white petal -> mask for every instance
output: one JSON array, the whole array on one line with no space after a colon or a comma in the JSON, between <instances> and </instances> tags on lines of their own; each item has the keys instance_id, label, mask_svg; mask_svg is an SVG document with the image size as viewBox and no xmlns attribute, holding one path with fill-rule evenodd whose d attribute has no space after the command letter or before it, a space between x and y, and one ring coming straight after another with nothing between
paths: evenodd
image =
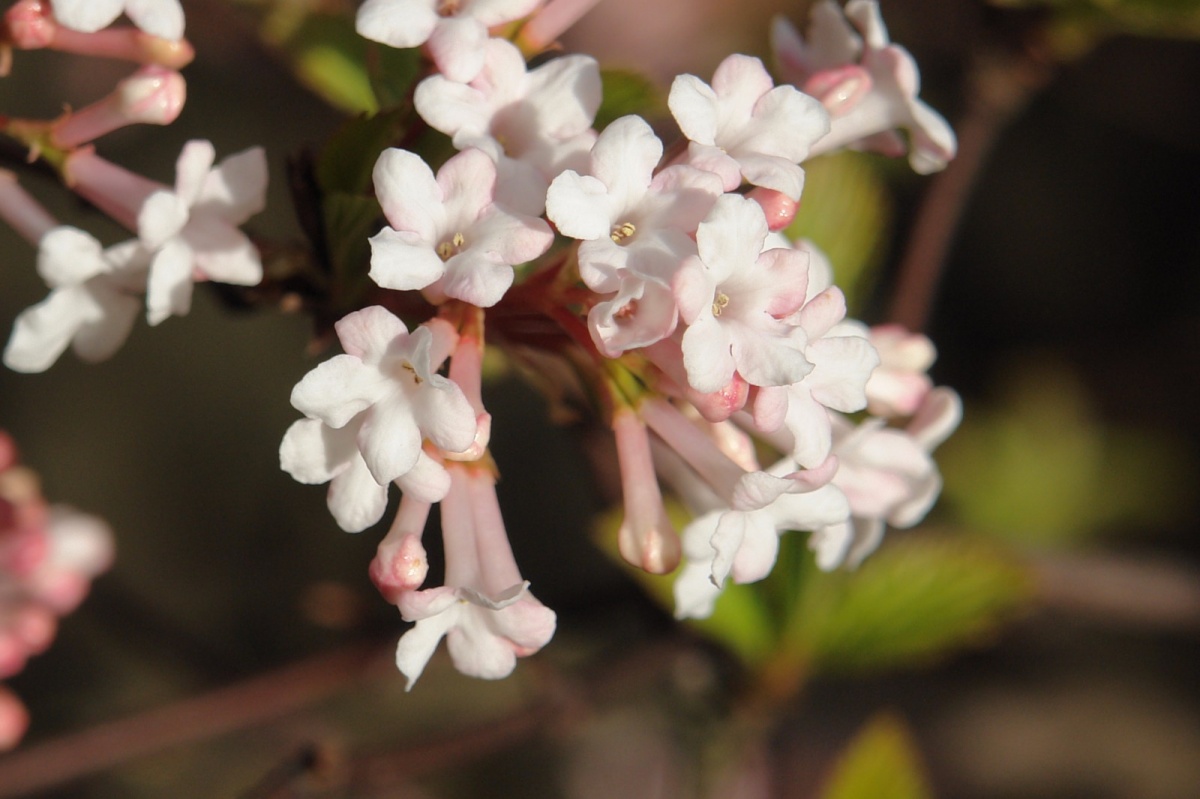
<instances>
[{"instance_id":1,"label":"white petal","mask_svg":"<svg viewBox=\"0 0 1200 799\"><path fill-rule=\"evenodd\" d=\"M380 155L373 169L373 181L377 197L392 228L399 231L409 231L417 235L422 242L432 247L436 246L444 224L443 193L430 167L419 155L391 147Z\"/></svg>"},{"instance_id":2,"label":"white petal","mask_svg":"<svg viewBox=\"0 0 1200 799\"><path fill-rule=\"evenodd\" d=\"M141 300L127 295L104 282L94 281L88 286L102 310L101 318L83 324L72 341L72 349L80 359L90 363L106 360L114 354L128 338L141 307Z\"/></svg>"},{"instance_id":3,"label":"white petal","mask_svg":"<svg viewBox=\"0 0 1200 799\"><path fill-rule=\"evenodd\" d=\"M294 407L309 416L320 419L332 427L339 428L347 424L352 418L372 405L388 388L388 381L375 369L366 366L358 359L350 355L338 355L319 365L308 373L294 388L291 394L291 402Z\"/></svg>"},{"instance_id":4,"label":"white petal","mask_svg":"<svg viewBox=\"0 0 1200 799\"><path fill-rule=\"evenodd\" d=\"M355 440L356 426L352 425L339 429L331 428L319 420L306 418L294 422L286 432L280 446L280 468L301 483L313 485L326 483L349 466L350 459L359 456Z\"/></svg>"},{"instance_id":5,"label":"white petal","mask_svg":"<svg viewBox=\"0 0 1200 799\"><path fill-rule=\"evenodd\" d=\"M423 239L416 233L385 228L368 240L371 247L371 264L369 275L380 287L398 290L417 290L425 288L441 278L445 271L445 264L434 249L435 244Z\"/></svg>"},{"instance_id":6,"label":"white petal","mask_svg":"<svg viewBox=\"0 0 1200 799\"><path fill-rule=\"evenodd\" d=\"M265 208L265 198L268 179L265 151L260 147L252 147L224 158L218 166L207 173L193 205L193 213L204 212L216 215L235 225L239 225Z\"/></svg>"},{"instance_id":7,"label":"white petal","mask_svg":"<svg viewBox=\"0 0 1200 799\"><path fill-rule=\"evenodd\" d=\"M157 325L171 316L183 316L189 312L193 290L193 276L194 253L181 239L172 239L159 249L151 263L146 295L147 321L152 325Z\"/></svg>"},{"instance_id":8,"label":"white petal","mask_svg":"<svg viewBox=\"0 0 1200 799\"><path fill-rule=\"evenodd\" d=\"M206 140L191 140L186 143L177 159L175 189L176 193L185 204L190 207L195 203L201 192L215 160L215 148L212 143Z\"/></svg>"},{"instance_id":9,"label":"white petal","mask_svg":"<svg viewBox=\"0 0 1200 799\"><path fill-rule=\"evenodd\" d=\"M422 435L409 404L398 396L392 396L375 404L367 415L358 437L358 444L368 468L378 484L387 484L414 468L421 451Z\"/></svg>"},{"instance_id":10,"label":"white petal","mask_svg":"<svg viewBox=\"0 0 1200 799\"><path fill-rule=\"evenodd\" d=\"M89 33L97 31L109 25L121 14L125 0L53 0L52 5L56 21L73 30Z\"/></svg>"},{"instance_id":11,"label":"white petal","mask_svg":"<svg viewBox=\"0 0 1200 799\"><path fill-rule=\"evenodd\" d=\"M52 288L73 284L81 284L97 274L108 270L109 266L104 258L101 244L88 233L70 226L60 226L46 233L38 243L37 272Z\"/></svg>"},{"instance_id":12,"label":"white petal","mask_svg":"<svg viewBox=\"0 0 1200 799\"><path fill-rule=\"evenodd\" d=\"M3 360L8 367L18 372L33 373L44 371L52 365L67 347L78 329L88 319L95 318L98 310L85 288L72 286L54 290L46 299L20 313L15 321L12 333L4 351Z\"/></svg>"},{"instance_id":13,"label":"white petal","mask_svg":"<svg viewBox=\"0 0 1200 799\"><path fill-rule=\"evenodd\" d=\"M377 523L382 517L387 505L387 485L379 485L374 480L361 457L352 457L348 468L332 478L327 495L327 506L340 528L347 532L360 532Z\"/></svg>"},{"instance_id":14,"label":"white petal","mask_svg":"<svg viewBox=\"0 0 1200 799\"><path fill-rule=\"evenodd\" d=\"M185 26L184 13L178 0L125 0L126 12L139 28L154 36L175 41L183 38Z\"/></svg>"},{"instance_id":15,"label":"white petal","mask_svg":"<svg viewBox=\"0 0 1200 799\"><path fill-rule=\"evenodd\" d=\"M356 18L356 31L365 38L399 48L415 47L425 42L439 20L434 8L434 0L368 0L358 10Z\"/></svg>"},{"instance_id":16,"label":"white petal","mask_svg":"<svg viewBox=\"0 0 1200 799\"><path fill-rule=\"evenodd\" d=\"M148 197L139 211L137 221L139 237L146 246L153 249L162 246L165 242L179 233L188 221L190 211L186 202L173 192L158 191Z\"/></svg>"}]
</instances>

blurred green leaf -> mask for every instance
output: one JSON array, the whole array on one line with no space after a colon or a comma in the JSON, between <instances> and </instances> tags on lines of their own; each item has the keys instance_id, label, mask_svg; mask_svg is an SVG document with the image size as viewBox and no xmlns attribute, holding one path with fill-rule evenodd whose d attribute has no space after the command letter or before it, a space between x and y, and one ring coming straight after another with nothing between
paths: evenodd
<instances>
[{"instance_id":1,"label":"blurred green leaf","mask_svg":"<svg viewBox=\"0 0 1200 799\"><path fill-rule=\"evenodd\" d=\"M603 97L594 125L596 129L601 130L614 120L625 115L636 114L651 119L662 117L667 110L662 91L647 77L631 70L611 69L602 69Z\"/></svg>"},{"instance_id":2,"label":"blurred green leaf","mask_svg":"<svg viewBox=\"0 0 1200 799\"><path fill-rule=\"evenodd\" d=\"M372 89L380 107L385 109L394 108L408 102L415 80L421 75L421 52L415 48L396 48L370 43L367 52L367 67Z\"/></svg>"},{"instance_id":3,"label":"blurred green leaf","mask_svg":"<svg viewBox=\"0 0 1200 799\"><path fill-rule=\"evenodd\" d=\"M819 799L932 799L933 794L926 778L917 747L911 733L903 721L891 714L879 714L869 721L843 752L828 779Z\"/></svg>"},{"instance_id":4,"label":"blurred green leaf","mask_svg":"<svg viewBox=\"0 0 1200 799\"><path fill-rule=\"evenodd\" d=\"M366 70L366 58L368 43L355 32L353 19L349 15L319 14L309 14L288 30L286 38L276 42L290 58L298 79L336 107L351 113L373 113L379 108L372 82Z\"/></svg>"},{"instance_id":5,"label":"blurred green leaf","mask_svg":"<svg viewBox=\"0 0 1200 799\"><path fill-rule=\"evenodd\" d=\"M872 165L870 157L853 151L842 152L821 157L805 163L805 188L795 220L784 232L791 239L809 239L828 256L833 266L836 282L846 295L851 312L859 308L881 257L883 244L888 239L891 216L890 196L883 181Z\"/></svg>"},{"instance_id":6,"label":"blurred green leaf","mask_svg":"<svg viewBox=\"0 0 1200 799\"><path fill-rule=\"evenodd\" d=\"M1032 585L1024 568L993 545L979 540L898 534L854 572L820 573L810 557L800 594L785 634L784 649L814 671L840 673L865 671L917 664L986 637L1029 600Z\"/></svg>"},{"instance_id":7,"label":"blurred green leaf","mask_svg":"<svg viewBox=\"0 0 1200 799\"><path fill-rule=\"evenodd\" d=\"M1097 36L1121 34L1190 38L1200 37L1200 0L991 0L995 5L1025 7L1050 7L1056 14L1050 30L1051 40L1072 43L1067 51L1079 49L1074 43L1084 38L1095 40Z\"/></svg>"},{"instance_id":8,"label":"blurred green leaf","mask_svg":"<svg viewBox=\"0 0 1200 799\"><path fill-rule=\"evenodd\" d=\"M1029 355L1005 370L1002 382L1007 387L996 406L990 408L971 407L961 427L938 452L945 480L944 498L968 527L1006 540L1041 546L1071 544L1125 521L1163 522L1182 512L1196 472L1178 443L1145 431L1117 430L1098 419L1085 389L1066 363L1039 362Z\"/></svg>"}]
</instances>

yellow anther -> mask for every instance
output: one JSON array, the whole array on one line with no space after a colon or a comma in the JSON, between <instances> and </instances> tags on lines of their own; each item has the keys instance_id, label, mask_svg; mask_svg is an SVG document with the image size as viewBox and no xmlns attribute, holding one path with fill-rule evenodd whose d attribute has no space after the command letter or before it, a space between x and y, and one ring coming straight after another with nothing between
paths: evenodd
<instances>
[{"instance_id":1,"label":"yellow anther","mask_svg":"<svg viewBox=\"0 0 1200 799\"><path fill-rule=\"evenodd\" d=\"M441 242L436 248L436 252L443 262L447 261L455 255L461 252L465 244L465 238L461 232L456 232L450 240Z\"/></svg>"},{"instance_id":2,"label":"yellow anther","mask_svg":"<svg viewBox=\"0 0 1200 799\"><path fill-rule=\"evenodd\" d=\"M610 237L614 243L621 244L624 240L633 236L636 232L636 226L629 222L625 222L620 225L613 228Z\"/></svg>"},{"instance_id":3,"label":"yellow anther","mask_svg":"<svg viewBox=\"0 0 1200 799\"><path fill-rule=\"evenodd\" d=\"M729 297L722 293L718 293L714 299L712 306L712 312L715 317L719 317L723 311L728 305L730 301Z\"/></svg>"}]
</instances>

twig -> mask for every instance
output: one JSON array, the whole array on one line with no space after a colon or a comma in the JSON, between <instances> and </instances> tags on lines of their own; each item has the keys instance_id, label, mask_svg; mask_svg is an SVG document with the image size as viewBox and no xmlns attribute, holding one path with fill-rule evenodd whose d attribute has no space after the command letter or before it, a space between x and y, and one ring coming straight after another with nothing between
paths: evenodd
<instances>
[{"instance_id":1,"label":"twig","mask_svg":"<svg viewBox=\"0 0 1200 799\"><path fill-rule=\"evenodd\" d=\"M331 653L326 653L228 687L42 743L0 758L0 797L12 797L57 786L141 756L268 721L338 691L392 659L377 644L359 645Z\"/></svg>"},{"instance_id":2,"label":"twig","mask_svg":"<svg viewBox=\"0 0 1200 799\"><path fill-rule=\"evenodd\" d=\"M1002 63L983 63L974 71L967 93L972 99L965 116L958 125L958 151L954 160L931 184L916 217L906 252L898 268L891 306L886 318L913 331L924 330L944 267L947 254L967 204L971 191L999 136L1053 76L1053 68L1024 54Z\"/></svg>"}]
</instances>

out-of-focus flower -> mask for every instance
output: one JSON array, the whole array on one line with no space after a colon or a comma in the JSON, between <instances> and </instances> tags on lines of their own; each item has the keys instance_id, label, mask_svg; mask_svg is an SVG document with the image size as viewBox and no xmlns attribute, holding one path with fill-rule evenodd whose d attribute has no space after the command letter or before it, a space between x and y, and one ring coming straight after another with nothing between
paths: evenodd
<instances>
[{"instance_id":1,"label":"out-of-focus flower","mask_svg":"<svg viewBox=\"0 0 1200 799\"><path fill-rule=\"evenodd\" d=\"M915 61L905 49L890 42L876 1L872 0L851 0L843 10L832 0L820 0L812 10L807 40L785 19L777 16L772 25L772 44L783 78L823 101L832 116L832 129L812 147L813 156L850 146L876 150L895 156L908 152L912 169L923 174L943 169L956 152L956 140L952 129L938 113L919 99L920 77ZM909 134L909 145L895 133L900 128Z\"/></svg>"},{"instance_id":2,"label":"out-of-focus flower","mask_svg":"<svg viewBox=\"0 0 1200 799\"><path fill-rule=\"evenodd\" d=\"M179 0L50 0L56 19L66 27L86 33L92 33L108 26L124 13L140 28L151 35L170 40L183 39L185 24L184 12Z\"/></svg>"},{"instance_id":3,"label":"out-of-focus flower","mask_svg":"<svg viewBox=\"0 0 1200 799\"><path fill-rule=\"evenodd\" d=\"M356 24L358 33L368 39L399 48L416 47L423 44L440 72L452 80L465 83L474 79L483 67L489 28L520 19L532 13L545 0L368 0L358 10Z\"/></svg>"}]
</instances>

